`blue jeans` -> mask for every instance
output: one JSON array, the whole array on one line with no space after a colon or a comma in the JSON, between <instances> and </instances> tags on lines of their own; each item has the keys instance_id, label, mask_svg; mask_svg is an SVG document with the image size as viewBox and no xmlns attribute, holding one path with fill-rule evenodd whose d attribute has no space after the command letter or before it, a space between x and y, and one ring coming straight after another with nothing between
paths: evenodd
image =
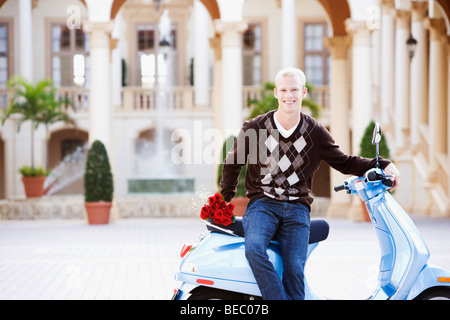
<instances>
[{"instance_id":1,"label":"blue jeans","mask_svg":"<svg viewBox=\"0 0 450 320\"><path fill-rule=\"evenodd\" d=\"M306 261L310 227L310 214L308 208L302 204L276 200L268 198L262 198L251 201L243 218L243 224L245 235L245 253L264 300L284 300L289 299L304 300L304 267ZM266 251L270 242L275 236L279 242L283 266L283 275L281 280L270 261Z\"/></svg>"}]
</instances>

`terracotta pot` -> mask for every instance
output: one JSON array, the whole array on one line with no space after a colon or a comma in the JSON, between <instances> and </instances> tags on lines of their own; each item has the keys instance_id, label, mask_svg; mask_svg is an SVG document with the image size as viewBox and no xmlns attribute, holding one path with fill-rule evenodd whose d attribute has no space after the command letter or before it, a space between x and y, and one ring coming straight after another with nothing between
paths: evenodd
<instances>
[{"instance_id":1,"label":"terracotta pot","mask_svg":"<svg viewBox=\"0 0 450 320\"><path fill-rule=\"evenodd\" d=\"M248 202L249 204L249 199L246 197L237 197L232 199L231 204L232 202L235 206L234 212L235 216L244 216L246 209Z\"/></svg>"},{"instance_id":2,"label":"terracotta pot","mask_svg":"<svg viewBox=\"0 0 450 320\"><path fill-rule=\"evenodd\" d=\"M89 224L108 224L109 222L110 211L112 204L112 202L107 202L102 201L98 202L85 202L85 206L87 214L87 216Z\"/></svg>"},{"instance_id":3,"label":"terracotta pot","mask_svg":"<svg viewBox=\"0 0 450 320\"><path fill-rule=\"evenodd\" d=\"M43 187L46 177L47 176L23 176L22 178L23 186L24 184L25 193L27 197L40 197L42 196L44 192L44 188Z\"/></svg>"}]
</instances>

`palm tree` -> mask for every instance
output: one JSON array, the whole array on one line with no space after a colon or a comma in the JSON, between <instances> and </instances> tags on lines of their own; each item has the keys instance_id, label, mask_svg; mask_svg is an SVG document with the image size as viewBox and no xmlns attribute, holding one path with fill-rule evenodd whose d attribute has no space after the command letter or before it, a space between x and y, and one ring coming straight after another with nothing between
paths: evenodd
<instances>
[{"instance_id":1,"label":"palm tree","mask_svg":"<svg viewBox=\"0 0 450 320\"><path fill-rule=\"evenodd\" d=\"M10 104L5 110L2 117L2 124L14 114L19 115L18 122L18 132L23 122L31 121L31 167L34 171L35 166L34 161L34 133L40 124L45 124L47 132L50 124L60 121L73 123L73 121L65 111L63 107L70 106L75 110L72 102L67 98L57 98L55 94L56 92L56 87L51 79L46 79L38 82L35 86L20 76L14 76L7 82L7 87L13 89L15 93Z\"/></svg>"}]
</instances>

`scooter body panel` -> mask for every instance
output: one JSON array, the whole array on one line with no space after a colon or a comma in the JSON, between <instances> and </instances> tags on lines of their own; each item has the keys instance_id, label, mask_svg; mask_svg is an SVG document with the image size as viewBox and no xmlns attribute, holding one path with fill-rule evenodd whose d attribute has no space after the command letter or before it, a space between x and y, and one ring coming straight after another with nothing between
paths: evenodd
<instances>
[{"instance_id":1,"label":"scooter body panel","mask_svg":"<svg viewBox=\"0 0 450 320\"><path fill-rule=\"evenodd\" d=\"M254 296L261 296L260 291L250 267L245 256L245 241L243 237L237 237L214 232L212 232L200 241L197 247L186 256L181 263L180 270L175 276L175 280L183 282L183 286L179 288L186 294L186 284L192 285L187 287L191 292L196 286L205 285L213 288L237 292ZM282 278L283 268L278 241L272 241L267 250L268 256L279 276ZM306 299L319 299L310 289L305 280L305 295ZM317 247L318 243L313 243L308 245L308 256Z\"/></svg>"},{"instance_id":2,"label":"scooter body panel","mask_svg":"<svg viewBox=\"0 0 450 320\"><path fill-rule=\"evenodd\" d=\"M198 279L207 279L206 283L213 283L208 286L220 289L234 291L252 295L261 295L250 267L245 256L245 241L243 237L238 237L214 232L210 232L199 244L182 262L180 266L180 272L177 274L176 279L184 282L198 284ZM267 251L270 260L274 265L277 270L282 270L282 263L277 243L272 242ZM206 281L199 281L204 283Z\"/></svg>"},{"instance_id":3,"label":"scooter body panel","mask_svg":"<svg viewBox=\"0 0 450 320\"><path fill-rule=\"evenodd\" d=\"M419 274L429 258L429 251L419 232L410 218L393 198L389 193L382 193L367 201L367 204L376 233L378 237L381 251L381 257L379 275L379 281L381 289L392 299L406 299L410 290Z\"/></svg>"},{"instance_id":4,"label":"scooter body panel","mask_svg":"<svg viewBox=\"0 0 450 320\"><path fill-rule=\"evenodd\" d=\"M197 247L186 259L181 265L181 271L186 270L185 265L193 264L202 276L235 281L255 282L252 272L245 256L245 242L243 237L236 237L212 232L204 238ZM276 243L272 242L267 251L270 260L277 270L282 273L282 262L279 253L279 247Z\"/></svg>"}]
</instances>

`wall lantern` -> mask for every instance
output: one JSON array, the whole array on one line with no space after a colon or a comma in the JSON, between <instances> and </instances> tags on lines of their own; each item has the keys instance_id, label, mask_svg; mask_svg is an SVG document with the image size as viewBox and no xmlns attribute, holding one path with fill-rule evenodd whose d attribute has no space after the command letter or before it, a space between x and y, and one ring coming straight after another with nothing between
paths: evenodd
<instances>
[{"instance_id":1,"label":"wall lantern","mask_svg":"<svg viewBox=\"0 0 450 320\"><path fill-rule=\"evenodd\" d=\"M409 38L407 39L406 43L408 50L410 58L411 60L414 55L415 51L415 49L417 44L417 40L410 34Z\"/></svg>"}]
</instances>

